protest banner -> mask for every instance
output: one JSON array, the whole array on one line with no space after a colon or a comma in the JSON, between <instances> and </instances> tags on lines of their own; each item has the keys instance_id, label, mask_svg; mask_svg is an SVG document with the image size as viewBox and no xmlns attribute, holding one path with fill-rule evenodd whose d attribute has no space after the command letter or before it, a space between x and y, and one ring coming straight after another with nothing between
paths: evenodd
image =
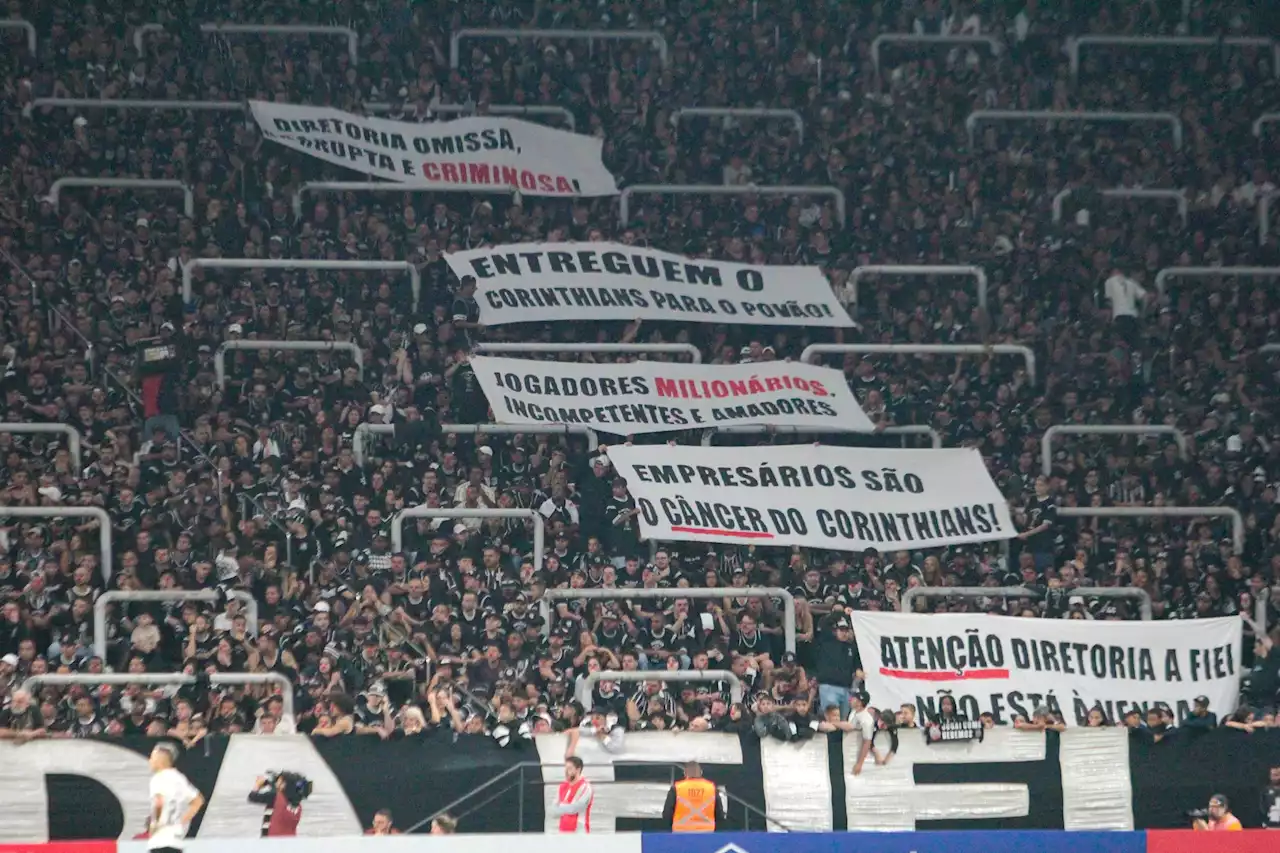
<instances>
[{"instance_id":1,"label":"protest banner","mask_svg":"<svg viewBox=\"0 0 1280 853\"><path fill-rule=\"evenodd\" d=\"M488 326L533 322L597 320L657 320L711 323L792 326L850 327L854 325L818 266L764 266L686 257L645 247L603 242L506 245L452 253L445 257L456 276L475 275L481 323Z\"/></svg>"},{"instance_id":2,"label":"protest banner","mask_svg":"<svg viewBox=\"0 0 1280 853\"><path fill-rule=\"evenodd\" d=\"M443 122L417 123L361 116L331 108L250 101L252 113L264 136L287 147L370 176L411 186L510 187L530 196L610 196L618 193L616 182L602 161L602 140L511 118L480 116Z\"/></svg>"},{"instance_id":3,"label":"protest banner","mask_svg":"<svg viewBox=\"0 0 1280 853\"><path fill-rule=\"evenodd\" d=\"M1039 705L1061 713L1068 726L1085 725L1090 708L1100 707L1111 722L1120 722L1127 711L1162 706L1173 710L1180 724L1191 713L1196 696L1205 696L1220 719L1236 709L1240 684L1242 621L1236 617L1161 622L1016 618L981 614L915 614L855 612L852 620L872 705L884 709L913 704L923 717L934 718L942 695L952 695L960 713L975 721L981 713L991 713L998 724L1011 723L1016 715L1029 718Z\"/></svg>"},{"instance_id":4,"label":"protest banner","mask_svg":"<svg viewBox=\"0 0 1280 853\"><path fill-rule=\"evenodd\" d=\"M875 428L860 407L839 370L800 363L780 362L726 366L653 362L587 364L475 356L470 362L493 410L496 422L519 424L573 423L621 436L727 425L756 424L828 427L833 431L871 431Z\"/></svg>"},{"instance_id":5,"label":"protest banner","mask_svg":"<svg viewBox=\"0 0 1280 853\"><path fill-rule=\"evenodd\" d=\"M1016 535L1007 505L976 449L898 450L809 445L748 447L627 446L609 446L607 455L637 501L643 535L658 540L752 543L773 546L793 545L849 551L910 549L1006 539Z\"/></svg>"}]
</instances>

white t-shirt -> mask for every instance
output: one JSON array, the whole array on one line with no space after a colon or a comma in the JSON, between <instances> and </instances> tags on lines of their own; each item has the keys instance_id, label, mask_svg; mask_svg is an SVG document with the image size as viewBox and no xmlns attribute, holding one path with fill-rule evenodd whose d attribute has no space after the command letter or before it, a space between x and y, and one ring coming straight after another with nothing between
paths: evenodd
<instances>
[{"instance_id":1,"label":"white t-shirt","mask_svg":"<svg viewBox=\"0 0 1280 853\"><path fill-rule=\"evenodd\" d=\"M876 723L874 718L868 710L864 709L851 712L849 719L864 740L870 741L873 737L876 729Z\"/></svg>"},{"instance_id":2,"label":"white t-shirt","mask_svg":"<svg viewBox=\"0 0 1280 853\"><path fill-rule=\"evenodd\" d=\"M1105 295L1111 304L1113 318L1124 317L1137 317L1140 311L1139 300L1146 295L1146 290L1135 281L1122 275L1111 275L1104 284Z\"/></svg>"},{"instance_id":3,"label":"white t-shirt","mask_svg":"<svg viewBox=\"0 0 1280 853\"><path fill-rule=\"evenodd\" d=\"M153 824L148 843L148 849L171 847L181 847L188 827L182 823L182 818L199 792L182 773L173 768L167 768L152 775L150 782L150 796L152 803L157 796L162 798L162 806L158 820Z\"/></svg>"}]
</instances>

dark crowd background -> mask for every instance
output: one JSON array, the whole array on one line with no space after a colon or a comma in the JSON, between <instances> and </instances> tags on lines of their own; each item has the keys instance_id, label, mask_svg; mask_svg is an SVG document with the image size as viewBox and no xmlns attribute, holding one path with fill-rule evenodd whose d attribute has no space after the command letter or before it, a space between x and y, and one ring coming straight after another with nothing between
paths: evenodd
<instances>
[{"instance_id":1,"label":"dark crowd background","mask_svg":"<svg viewBox=\"0 0 1280 853\"><path fill-rule=\"evenodd\" d=\"M34 23L40 47L30 56L21 30L0 31L0 418L72 425L85 437L83 473L55 437L0 433L0 503L14 507L99 505L111 514L116 566L97 566L97 522L6 519L0 531L0 722L5 737L167 733L194 744L209 733L292 731L399 739L441 728L508 739L573 726L609 741L631 728L750 729L792 738L823 727L862 726L859 666L845 612L897 609L908 586L1026 584L1025 599L930 599L928 609L1087 619L1137 618L1127 602L1090 598L1090 587L1143 587L1161 620L1256 613L1260 597L1280 603L1276 357L1259 349L1280 340L1276 277L1176 280L1161 294L1154 273L1168 266L1278 264L1276 233L1258 234L1258 200L1275 191L1276 131L1251 124L1278 106L1275 58L1270 49L1090 50L1073 78L1062 45L1074 34L1269 35L1278 23L1272 4L1194 1L1184 22L1180 2L620 2L40 3L10 0L6 14ZM467 360L474 342L691 342L714 364L797 358L806 344L838 342L1019 343L1034 349L1040 369L1034 382L1016 358L835 358L877 424L934 426L949 446L979 447L1026 535L1010 542L918 553L844 553L641 542L627 489L579 436L451 434L440 425L485 423L489 409ZM844 228L829 201L804 197L636 197L629 222L619 222L616 202L432 192L307 196L295 218L292 195L303 181L356 177L266 142L241 112L23 109L46 96L125 99L282 100L429 122L440 104L557 105L573 112L579 132L599 136L618 183L832 184L849 203ZM821 266L841 295L855 266L877 263L978 264L991 279L985 312L968 279L874 278L863 282L853 330L599 322L484 328L441 254L493 243L610 239L716 258ZM545 588L777 585L797 592L798 655L783 654L778 603L733 599L560 604L547 640L534 603ZM423 302L414 313L403 276L264 271L198 273L193 304L180 299L180 264L197 256L410 259L422 270ZM31 674L281 672L295 683L297 715L255 688L116 686L25 691ZM669 64L640 42L464 41L461 68L448 68L449 34L466 26L658 29L671 45ZM1170 110L1184 122L1183 148L1151 124L997 123L966 133L964 117L977 108ZM533 572L531 528L519 522L408 523L403 553L391 553L387 520L413 505L539 508L549 531L543 572ZM93 601L106 590L242 589L258 599L258 625L235 602L113 606L103 658L94 655ZM583 687L590 669L731 667L751 688L739 705L717 684ZM1058 506L1234 506L1247 520L1241 554L1222 519L1066 520ZM1230 721L1247 732L1274 721L1280 652L1248 623L1248 707ZM1039 482L1039 436L1057 424L1173 424L1189 437L1187 460L1164 438L1075 438L1055 444L1052 476ZM364 379L341 353L230 352L225 390L214 381L213 354L224 339L353 340L365 351ZM333 38L202 34L201 21L343 24L360 32L358 65ZM63 176L181 178L196 192L192 217L170 193L67 189L56 206L44 197ZM794 108L806 121L803 139L786 121L671 121L675 107L731 105ZM887 46L876 74L870 44L882 32L996 34L1005 49ZM1101 188L1184 188L1189 207L1103 198ZM360 467L352 457L353 428L364 422L396 424ZM1169 732L1155 719L1130 721L1156 741ZM1065 187L1074 191L1056 224L1050 202ZM141 363L147 347L173 347L160 365ZM890 446L887 435L824 440ZM1057 726L1050 707L1020 725ZM135 27L162 23L136 52Z\"/></svg>"}]
</instances>

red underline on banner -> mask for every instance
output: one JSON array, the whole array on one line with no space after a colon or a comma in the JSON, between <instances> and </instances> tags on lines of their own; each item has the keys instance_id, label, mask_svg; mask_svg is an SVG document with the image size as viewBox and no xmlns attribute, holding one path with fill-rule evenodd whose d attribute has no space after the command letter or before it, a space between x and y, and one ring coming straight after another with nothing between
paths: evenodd
<instances>
[{"instance_id":1,"label":"red underline on banner","mask_svg":"<svg viewBox=\"0 0 1280 853\"><path fill-rule=\"evenodd\" d=\"M773 533L722 529L681 526L673 526L671 531L701 535L712 535L748 539L774 539Z\"/></svg>"},{"instance_id":2,"label":"red underline on banner","mask_svg":"<svg viewBox=\"0 0 1280 853\"><path fill-rule=\"evenodd\" d=\"M908 680L935 681L951 681L985 679L1009 679L1009 669L976 669L964 671L912 671L880 667L880 674L884 676Z\"/></svg>"}]
</instances>

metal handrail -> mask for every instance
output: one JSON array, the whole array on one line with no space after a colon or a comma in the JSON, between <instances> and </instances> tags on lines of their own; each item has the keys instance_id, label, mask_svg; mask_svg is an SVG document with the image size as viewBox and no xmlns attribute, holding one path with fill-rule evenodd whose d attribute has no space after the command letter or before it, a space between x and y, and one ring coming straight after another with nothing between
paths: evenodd
<instances>
[{"instance_id":1,"label":"metal handrail","mask_svg":"<svg viewBox=\"0 0 1280 853\"><path fill-rule=\"evenodd\" d=\"M796 650L796 620L794 595L786 589L778 587L704 587L696 588L586 589L552 588L545 590L539 601L544 637L549 637L555 613L551 603L558 601L589 600L630 600L675 599L757 598L762 600L781 599L783 603L784 639L785 651L792 652Z\"/></svg>"},{"instance_id":2,"label":"metal handrail","mask_svg":"<svg viewBox=\"0 0 1280 853\"><path fill-rule=\"evenodd\" d=\"M1198 266L1170 267L1159 270L1155 279L1157 290L1163 296L1167 280L1174 278L1190 278L1194 277L1209 278L1222 276L1237 277L1280 277L1280 266L1265 267L1261 266L1224 266L1220 267Z\"/></svg>"},{"instance_id":3,"label":"metal handrail","mask_svg":"<svg viewBox=\"0 0 1280 853\"><path fill-rule=\"evenodd\" d=\"M702 363L702 353L695 345L682 343L662 344L566 343L562 344L550 343L478 343L471 348L474 354L491 353L495 354L512 353L556 354L567 353L632 354L648 355L675 354L689 355L692 363Z\"/></svg>"},{"instance_id":4,"label":"metal handrail","mask_svg":"<svg viewBox=\"0 0 1280 853\"><path fill-rule=\"evenodd\" d=\"M364 379L364 363L362 350L356 343L348 341L305 341L236 339L224 341L214 353L214 363L216 380L220 389L225 389L227 381L225 359L227 350L319 351L345 351L350 352L360 379Z\"/></svg>"},{"instance_id":5,"label":"metal handrail","mask_svg":"<svg viewBox=\"0 0 1280 853\"><path fill-rule=\"evenodd\" d=\"M740 107L685 107L675 109L671 116L671 122L678 128L681 119L685 117L706 117L778 119L783 118L790 120L795 128L800 143L804 143L805 131L805 122L797 110L782 108Z\"/></svg>"},{"instance_id":6,"label":"metal handrail","mask_svg":"<svg viewBox=\"0 0 1280 853\"><path fill-rule=\"evenodd\" d=\"M407 185L393 182L369 181L312 181L301 184L294 194L291 205L296 221L303 219L303 195L309 192L334 192L338 193L381 192L411 193L430 192L456 192L498 194L510 195L519 189L504 185L468 184L464 185L437 183Z\"/></svg>"},{"instance_id":7,"label":"metal handrail","mask_svg":"<svg viewBox=\"0 0 1280 853\"><path fill-rule=\"evenodd\" d=\"M27 47L30 53L33 57L37 55L38 51L38 45L37 32L35 26L30 22L23 19L11 18L0 19L0 29L22 29L26 34Z\"/></svg>"},{"instance_id":8,"label":"metal handrail","mask_svg":"<svg viewBox=\"0 0 1280 853\"><path fill-rule=\"evenodd\" d=\"M814 363L814 357L825 354L873 354L956 355L960 356L971 355L987 356L998 355L1013 355L1021 357L1024 361L1029 379L1032 384L1036 384L1036 358L1034 352L1027 346L1008 344L812 344L802 351L801 362Z\"/></svg>"},{"instance_id":9,"label":"metal handrail","mask_svg":"<svg viewBox=\"0 0 1280 853\"><path fill-rule=\"evenodd\" d=\"M634 671L604 670L588 673L584 681L585 693L585 708L589 711L592 706L591 692L596 684L601 681L610 681L624 683L632 683L653 681L662 683L683 682L705 683L726 682L730 684L732 702L737 703L742 701L744 688L741 679L730 670L698 670L680 669L678 670L656 670Z\"/></svg>"},{"instance_id":10,"label":"metal handrail","mask_svg":"<svg viewBox=\"0 0 1280 853\"><path fill-rule=\"evenodd\" d=\"M83 473L82 450L82 437L78 430L68 424L54 423L9 422L0 424L0 433L19 434L60 434L66 437L67 449L75 468L75 473L79 476Z\"/></svg>"},{"instance_id":11,"label":"metal handrail","mask_svg":"<svg viewBox=\"0 0 1280 853\"><path fill-rule=\"evenodd\" d=\"M512 29L506 28L461 28L450 36L450 68L459 69L461 42L463 38L508 39L538 39L637 40L649 42L657 48L663 67L667 66L669 59L668 43L663 35L655 30Z\"/></svg>"},{"instance_id":12,"label":"metal handrail","mask_svg":"<svg viewBox=\"0 0 1280 853\"><path fill-rule=\"evenodd\" d=\"M901 613L914 613L912 606L916 598L964 598L977 599L987 597L1014 598L1044 598L1044 591L1021 587L938 587L921 585L905 590L901 596ZM1115 588L1079 587L1071 590L1069 594L1097 598L1129 598L1139 601L1140 616L1143 621L1151 621L1153 617L1152 598L1144 589L1133 587Z\"/></svg>"},{"instance_id":13,"label":"metal handrail","mask_svg":"<svg viewBox=\"0 0 1280 853\"><path fill-rule=\"evenodd\" d=\"M126 188L141 190L173 189L182 191L184 198L184 214L188 217L194 216L194 193L191 187L183 181L174 179L64 177L56 179L51 185L46 199L57 208L62 188L70 187Z\"/></svg>"},{"instance_id":14,"label":"metal handrail","mask_svg":"<svg viewBox=\"0 0 1280 853\"><path fill-rule=\"evenodd\" d=\"M890 33L880 35L873 39L871 46L871 56L875 73L879 76L881 68L880 50L883 44L888 43L901 44L905 43L918 44L947 44L966 45L987 44L993 56L1000 56L1004 46L999 38L988 35L936 34Z\"/></svg>"},{"instance_id":15,"label":"metal handrail","mask_svg":"<svg viewBox=\"0 0 1280 853\"><path fill-rule=\"evenodd\" d=\"M1171 435L1178 448L1180 457L1185 461L1188 457L1188 444L1186 434L1176 426L1162 425L1093 425L1057 424L1046 429L1041 441L1041 457L1042 473L1048 477L1052 471L1052 441L1058 435Z\"/></svg>"},{"instance_id":16,"label":"metal handrail","mask_svg":"<svg viewBox=\"0 0 1280 853\"><path fill-rule=\"evenodd\" d=\"M585 435L588 440L588 450L593 453L597 451L599 444L597 433L589 427L579 424L543 424L537 425L487 424L441 424L438 431L443 434L482 435L511 435L520 434L543 435ZM395 424L382 424L362 423L356 426L352 436L352 454L357 467L365 466L367 435L394 435Z\"/></svg>"},{"instance_id":17,"label":"metal handrail","mask_svg":"<svg viewBox=\"0 0 1280 853\"><path fill-rule=\"evenodd\" d=\"M421 292L421 275L415 265L408 261L380 260L335 260L279 258L195 258L182 265L182 294L184 302L192 301L192 279L194 271L199 268L335 270L344 271L379 271L398 270L406 272L410 276L412 293L412 307L416 312Z\"/></svg>"},{"instance_id":18,"label":"metal handrail","mask_svg":"<svg viewBox=\"0 0 1280 853\"><path fill-rule=\"evenodd\" d=\"M403 552L403 527L406 519L436 518L443 519L489 518L518 519L530 519L534 520L533 565L536 572L541 572L545 547L545 526L541 514L535 508L510 508L504 509L482 508L453 508L449 509L419 505L402 510L393 516L390 523L390 536L393 553Z\"/></svg>"},{"instance_id":19,"label":"metal handrail","mask_svg":"<svg viewBox=\"0 0 1280 853\"><path fill-rule=\"evenodd\" d=\"M104 592L94 601L94 655L105 662L107 658L107 606L117 601L130 602L147 602L190 601L211 603L220 600L220 594L217 590L203 589L198 590L176 589L165 590L115 591ZM241 601L244 606L248 631L256 636L258 632L258 602L252 594L241 590L231 590L226 593L228 598Z\"/></svg>"},{"instance_id":20,"label":"metal handrail","mask_svg":"<svg viewBox=\"0 0 1280 853\"><path fill-rule=\"evenodd\" d=\"M1272 39L1264 37L1234 36L1218 37L1168 36L1132 36L1086 35L1066 39L1065 49L1068 55L1072 77L1078 76L1080 67L1080 56L1082 48L1089 46L1104 47L1112 46L1130 49L1154 48L1158 47L1192 49L1237 47L1242 48L1271 48L1275 45ZM1273 68L1273 73L1280 77L1280 68Z\"/></svg>"},{"instance_id":21,"label":"metal handrail","mask_svg":"<svg viewBox=\"0 0 1280 853\"><path fill-rule=\"evenodd\" d=\"M1269 112L1263 114L1253 122L1252 127L1253 135L1259 139L1262 135L1262 129L1267 124L1280 123L1280 112Z\"/></svg>"},{"instance_id":22,"label":"metal handrail","mask_svg":"<svg viewBox=\"0 0 1280 853\"><path fill-rule=\"evenodd\" d=\"M701 444L708 447L713 446L715 435L740 435L763 434L796 435L816 435L848 431L822 426L773 426L761 424L745 424L741 425L726 425L709 428L704 432ZM942 448L942 438L940 433L935 429L926 425L905 425L903 426L890 426L874 432L860 432L856 434L868 436L885 435L907 436L912 435L929 435L933 449Z\"/></svg>"},{"instance_id":23,"label":"metal handrail","mask_svg":"<svg viewBox=\"0 0 1280 853\"><path fill-rule=\"evenodd\" d=\"M64 507L16 507L0 505L0 518L91 518L99 521L99 555L100 567L104 580L109 584L111 579L114 565L113 532L112 521L109 514L103 508L88 506Z\"/></svg>"},{"instance_id":24,"label":"metal handrail","mask_svg":"<svg viewBox=\"0 0 1280 853\"><path fill-rule=\"evenodd\" d=\"M1271 231L1270 222L1270 211L1272 200L1280 197L1280 189L1260 193L1257 202L1257 209L1258 237L1259 245L1265 245ZM1276 118L1280 118L1279 113Z\"/></svg>"},{"instance_id":25,"label":"metal handrail","mask_svg":"<svg viewBox=\"0 0 1280 853\"><path fill-rule=\"evenodd\" d=\"M1024 121L1109 122L1161 122L1170 125L1175 149L1182 150L1184 136L1181 118L1170 112L1135 111L1131 112L1113 111L1006 110L997 109L980 109L973 112L966 118L965 125L972 145L977 125L983 121Z\"/></svg>"},{"instance_id":26,"label":"metal handrail","mask_svg":"<svg viewBox=\"0 0 1280 853\"><path fill-rule=\"evenodd\" d=\"M676 195L757 195L766 196L775 195L792 196L796 195L827 196L833 198L839 223L843 228L846 223L846 200L843 192L837 187L829 185L770 185L764 186L752 184L736 185L693 184L638 184L622 188L619 197L619 221L624 226L629 222L630 202L631 196L635 194Z\"/></svg>"},{"instance_id":27,"label":"metal handrail","mask_svg":"<svg viewBox=\"0 0 1280 853\"><path fill-rule=\"evenodd\" d=\"M334 35L343 37L347 43L347 51L352 64L358 64L359 35L353 28L342 26L314 25L246 24L236 23L200 23L199 28L202 33L211 34L307 35ZM148 23L137 26L133 34L133 44L139 56L143 56L145 48L144 41L147 34L166 31L164 25L157 23Z\"/></svg>"},{"instance_id":28,"label":"metal handrail","mask_svg":"<svg viewBox=\"0 0 1280 853\"><path fill-rule=\"evenodd\" d=\"M1201 517L1223 517L1231 519L1232 529L1233 550L1234 554L1243 554L1245 546L1245 527L1242 514L1236 509L1228 507L1197 507L1163 506L1161 507L1060 507L1057 511L1059 517L1106 517L1121 518L1158 517L1192 518Z\"/></svg>"},{"instance_id":29,"label":"metal handrail","mask_svg":"<svg viewBox=\"0 0 1280 853\"><path fill-rule=\"evenodd\" d=\"M32 100L23 107L23 116L29 119L37 108L70 109L102 109L125 110L178 111L248 112L248 104L243 101L173 100L143 99L105 99L41 97Z\"/></svg>"},{"instance_id":30,"label":"metal handrail","mask_svg":"<svg viewBox=\"0 0 1280 853\"><path fill-rule=\"evenodd\" d=\"M1177 204L1178 212L1184 226L1188 223L1189 205L1186 190L1180 189L1112 188L1099 190L1098 194L1103 198L1156 199L1174 200ZM1064 201L1075 191L1069 187L1057 192L1052 201L1052 217L1055 224L1062 220Z\"/></svg>"},{"instance_id":31,"label":"metal handrail","mask_svg":"<svg viewBox=\"0 0 1280 853\"><path fill-rule=\"evenodd\" d=\"M853 305L857 307L859 282L862 277L868 275L922 275L963 276L975 278L979 307L985 310L987 306L988 290L988 281L985 271L980 267L968 265L869 265L855 267L849 277L847 284Z\"/></svg>"},{"instance_id":32,"label":"metal handrail","mask_svg":"<svg viewBox=\"0 0 1280 853\"><path fill-rule=\"evenodd\" d=\"M573 112L565 107L546 105L490 104L484 108L484 115L521 117L528 116L557 116L563 119L570 132L576 132L576 118ZM429 107L430 111L437 114L461 115L472 116L481 114L474 104L437 104ZM364 103L363 111L370 115L380 115L388 113L394 108L393 104L381 102Z\"/></svg>"},{"instance_id":33,"label":"metal handrail","mask_svg":"<svg viewBox=\"0 0 1280 853\"><path fill-rule=\"evenodd\" d=\"M22 685L34 695L41 686L66 686L104 684L126 686L132 684L161 686L196 684L201 676L178 673L102 673L98 674L78 673L65 675L55 674L33 675L25 679ZM208 677L212 685L244 685L273 684L279 688L283 714L292 719L294 715L293 684L287 677L277 672L259 673L212 673Z\"/></svg>"}]
</instances>

